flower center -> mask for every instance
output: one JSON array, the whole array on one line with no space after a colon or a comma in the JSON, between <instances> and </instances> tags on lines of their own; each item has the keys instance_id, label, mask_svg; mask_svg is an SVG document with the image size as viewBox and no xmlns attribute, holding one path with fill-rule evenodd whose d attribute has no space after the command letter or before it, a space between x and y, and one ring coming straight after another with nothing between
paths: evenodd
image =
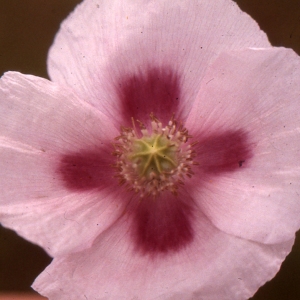
<instances>
[{"instance_id":1,"label":"flower center","mask_svg":"<svg viewBox=\"0 0 300 300\"><path fill-rule=\"evenodd\" d=\"M132 154L128 156L128 159L132 161L133 164L135 164L138 176L143 176L147 179L153 178L167 172L171 172L177 165L176 146L169 140L163 135L154 134L149 137L145 136L139 139L136 139L132 144Z\"/></svg>"},{"instance_id":2,"label":"flower center","mask_svg":"<svg viewBox=\"0 0 300 300\"><path fill-rule=\"evenodd\" d=\"M117 161L114 166L116 169L118 178L121 185L125 184L128 189L140 194L141 197L147 196L151 196L155 197L163 191L169 191L176 195L180 185L183 185L186 177L191 177L193 173L191 169L192 165L198 164L194 160L195 152L192 148L196 143L191 144L187 141L190 137L187 130L172 117L167 126L163 128L161 122L151 113L151 131L150 133L143 123L139 122L139 130L136 128L134 120L132 119L133 128L128 128L122 127L120 136L115 138L118 142L114 143L115 151L113 155L117 157Z\"/></svg>"}]
</instances>

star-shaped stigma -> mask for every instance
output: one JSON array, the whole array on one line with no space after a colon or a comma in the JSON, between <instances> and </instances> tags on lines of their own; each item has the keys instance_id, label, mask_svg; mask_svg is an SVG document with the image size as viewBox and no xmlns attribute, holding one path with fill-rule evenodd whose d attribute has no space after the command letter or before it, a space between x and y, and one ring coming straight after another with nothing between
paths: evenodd
<instances>
[{"instance_id":1,"label":"star-shaped stigma","mask_svg":"<svg viewBox=\"0 0 300 300\"><path fill-rule=\"evenodd\" d=\"M130 157L135 164L136 162L139 175L150 179L160 174L165 173L169 173L173 169L177 167L176 151L176 147L174 143L170 142L165 136L161 135L154 135L150 137L144 137L134 142L135 149L134 153Z\"/></svg>"}]
</instances>

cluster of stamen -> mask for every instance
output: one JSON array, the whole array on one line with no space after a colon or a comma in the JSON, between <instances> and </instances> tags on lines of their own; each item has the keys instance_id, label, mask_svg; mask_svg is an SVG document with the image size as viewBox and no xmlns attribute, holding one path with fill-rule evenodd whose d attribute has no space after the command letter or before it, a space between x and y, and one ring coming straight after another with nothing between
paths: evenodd
<instances>
[{"instance_id":1,"label":"cluster of stamen","mask_svg":"<svg viewBox=\"0 0 300 300\"><path fill-rule=\"evenodd\" d=\"M116 162L113 166L116 170L120 185L125 185L128 190L138 193L142 197L151 196L155 197L163 191L169 191L176 195L179 187L183 185L186 177L190 178L193 174L192 165L198 164L194 160L196 154L192 147L197 143L190 143L187 141L191 138L186 128L172 117L167 126L163 127L161 122L152 114L150 115L151 123L151 133L142 122L138 121L139 126L138 130L132 117L132 128L121 127L120 135L114 139L118 142L113 144L115 149L113 155L117 157Z\"/></svg>"}]
</instances>

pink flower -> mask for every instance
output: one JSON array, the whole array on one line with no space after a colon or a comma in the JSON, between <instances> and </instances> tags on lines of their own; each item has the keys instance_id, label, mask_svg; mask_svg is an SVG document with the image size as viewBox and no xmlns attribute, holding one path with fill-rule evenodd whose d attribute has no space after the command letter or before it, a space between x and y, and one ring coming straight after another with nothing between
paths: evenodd
<instances>
[{"instance_id":1,"label":"pink flower","mask_svg":"<svg viewBox=\"0 0 300 300\"><path fill-rule=\"evenodd\" d=\"M263 284L274 276L293 245L295 232L300 226L299 178L300 60L291 50L271 47L265 35L250 17L243 13L230 0L199 1L85 0L63 24L49 55L49 72L53 82L32 76L11 72L3 76L0 83L1 181L0 217L3 224L44 248L55 259L36 280L32 287L50 299L70 300L89 299L247 299Z\"/></svg>"}]
</instances>

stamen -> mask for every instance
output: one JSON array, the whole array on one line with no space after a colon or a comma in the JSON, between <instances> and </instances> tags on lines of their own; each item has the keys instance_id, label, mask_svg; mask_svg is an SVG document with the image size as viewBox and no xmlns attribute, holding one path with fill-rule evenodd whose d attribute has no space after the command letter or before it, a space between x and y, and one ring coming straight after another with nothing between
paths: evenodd
<instances>
[{"instance_id":1,"label":"stamen","mask_svg":"<svg viewBox=\"0 0 300 300\"><path fill-rule=\"evenodd\" d=\"M118 158L113 167L116 171L116 176L119 180L120 185L126 184L127 190L137 192L141 197L150 196L155 197L161 193L167 191L177 195L177 191L180 186L184 185L185 178L190 178L195 173L191 170L191 166L199 164L193 161L196 155L195 151L192 149L198 142L187 143L190 136L187 129L175 119L174 114L166 127L162 128L162 124L151 112L150 117L151 123L151 132L149 132L145 124L138 120L135 121L138 122L140 129L136 128L134 119L132 117L132 128L121 127L120 136L116 137L114 145L115 150L112 154Z\"/></svg>"}]
</instances>

